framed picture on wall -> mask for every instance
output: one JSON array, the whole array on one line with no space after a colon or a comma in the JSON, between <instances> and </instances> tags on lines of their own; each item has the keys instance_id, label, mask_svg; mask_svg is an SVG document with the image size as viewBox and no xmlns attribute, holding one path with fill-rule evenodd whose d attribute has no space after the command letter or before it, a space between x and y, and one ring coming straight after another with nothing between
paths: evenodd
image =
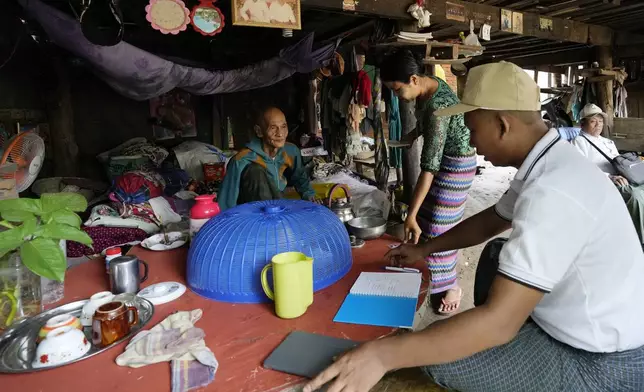
<instances>
[{"instance_id":1,"label":"framed picture on wall","mask_svg":"<svg viewBox=\"0 0 644 392\"><path fill-rule=\"evenodd\" d=\"M300 0L232 0L232 13L233 25L261 27L301 30L301 15Z\"/></svg>"},{"instance_id":2,"label":"framed picture on wall","mask_svg":"<svg viewBox=\"0 0 644 392\"><path fill-rule=\"evenodd\" d=\"M512 32L518 34L523 34L523 14L519 12L512 12Z\"/></svg>"},{"instance_id":3,"label":"framed picture on wall","mask_svg":"<svg viewBox=\"0 0 644 392\"><path fill-rule=\"evenodd\" d=\"M501 12L501 17L500 21L501 23L500 30L503 31L508 32L512 32L512 11L510 10L502 9Z\"/></svg>"}]
</instances>

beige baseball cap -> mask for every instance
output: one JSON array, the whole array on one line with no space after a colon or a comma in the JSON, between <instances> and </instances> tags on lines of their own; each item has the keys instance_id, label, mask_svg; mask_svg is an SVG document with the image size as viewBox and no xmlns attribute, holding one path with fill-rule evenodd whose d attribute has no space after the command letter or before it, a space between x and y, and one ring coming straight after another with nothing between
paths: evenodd
<instances>
[{"instance_id":1,"label":"beige baseball cap","mask_svg":"<svg viewBox=\"0 0 644 392\"><path fill-rule=\"evenodd\" d=\"M493 110L524 111L541 111L539 86L524 70L512 63L502 61L497 63L486 64L474 67L468 73L461 103L447 108L437 110L434 114L438 116L450 116L480 109Z\"/></svg>"}]
</instances>

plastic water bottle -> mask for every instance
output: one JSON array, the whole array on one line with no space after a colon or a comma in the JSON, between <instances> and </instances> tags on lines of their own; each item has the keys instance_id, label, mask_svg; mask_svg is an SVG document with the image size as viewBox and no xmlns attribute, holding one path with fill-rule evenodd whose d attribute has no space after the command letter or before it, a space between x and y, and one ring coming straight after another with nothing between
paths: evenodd
<instances>
[{"instance_id":1,"label":"plastic water bottle","mask_svg":"<svg viewBox=\"0 0 644 392\"><path fill-rule=\"evenodd\" d=\"M109 273L109 264L112 259L122 256L122 251L120 247L111 247L113 248L108 248L106 251L105 263L106 269L106 273L110 274Z\"/></svg>"}]
</instances>

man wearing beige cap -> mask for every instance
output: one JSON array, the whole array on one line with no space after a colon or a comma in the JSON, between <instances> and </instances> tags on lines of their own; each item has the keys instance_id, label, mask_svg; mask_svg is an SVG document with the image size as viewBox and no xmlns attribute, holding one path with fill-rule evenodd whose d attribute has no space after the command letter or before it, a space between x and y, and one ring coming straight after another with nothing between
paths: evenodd
<instances>
[{"instance_id":1,"label":"man wearing beige cap","mask_svg":"<svg viewBox=\"0 0 644 392\"><path fill-rule=\"evenodd\" d=\"M329 392L368 392L388 370L420 366L441 385L460 391L644 391L644 314L631 305L644 302L644 254L622 199L610 180L570 144L560 139L558 132L547 128L540 116L539 87L523 70L511 63L499 62L470 69L461 103L437 113L445 116L465 112L465 121L471 132L471 144L496 166L515 166L518 171L509 189L496 205L464 221L444 234L421 245L404 245L389 252L389 259L400 264L412 264L430 253L469 247L479 244L509 229L511 233L496 260L479 263L476 276L474 308L433 324L424 330L369 342L344 355L307 385L304 390L310 392L330 381Z\"/></svg>"},{"instance_id":2,"label":"man wearing beige cap","mask_svg":"<svg viewBox=\"0 0 644 392\"><path fill-rule=\"evenodd\" d=\"M607 116L597 105L590 103L584 106L580 113L581 132L572 142L579 152L591 161L612 181L619 191L625 202L633 223L637 231L640 242L644 247L644 185L631 184L627 179L619 174L613 166L611 160L619 155L617 147L611 139L601 136Z\"/></svg>"}]
</instances>

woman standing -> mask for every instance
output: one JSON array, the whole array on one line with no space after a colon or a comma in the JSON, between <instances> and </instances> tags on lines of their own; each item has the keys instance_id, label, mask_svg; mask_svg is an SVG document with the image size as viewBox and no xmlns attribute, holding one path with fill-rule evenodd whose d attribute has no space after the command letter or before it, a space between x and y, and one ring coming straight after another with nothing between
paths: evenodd
<instances>
[{"instance_id":1,"label":"woman standing","mask_svg":"<svg viewBox=\"0 0 644 392\"><path fill-rule=\"evenodd\" d=\"M399 51L385 60L381 68L381 78L384 84L400 98L407 101L416 100L416 134L422 135L424 140L421 157L421 173L418 179L405 223L405 242L411 240L417 244L421 236L428 239L436 237L453 227L462 219L467 195L473 181L477 168L475 151L470 145L470 133L464 122L463 114L447 117L437 117L432 114L437 110L451 106L459 102L457 96L444 81L436 77L423 75L421 66L410 51ZM439 313L448 314L455 312L459 307L463 291L458 285L456 272L457 250L429 255L427 261L431 275L430 294L442 297L441 302L437 309Z\"/></svg>"}]
</instances>

